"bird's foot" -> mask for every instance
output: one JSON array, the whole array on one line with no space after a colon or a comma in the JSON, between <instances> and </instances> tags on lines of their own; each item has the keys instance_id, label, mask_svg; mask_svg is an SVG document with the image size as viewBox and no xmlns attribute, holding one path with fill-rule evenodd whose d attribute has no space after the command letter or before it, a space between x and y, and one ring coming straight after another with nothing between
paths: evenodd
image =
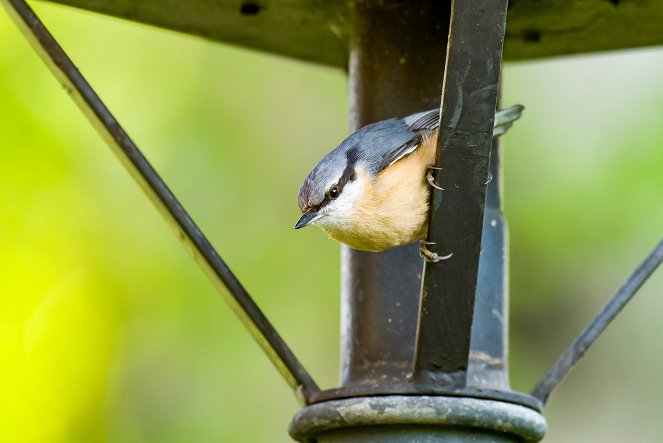
<instances>
[{"instance_id":1,"label":"bird's foot","mask_svg":"<svg viewBox=\"0 0 663 443\"><path fill-rule=\"evenodd\" d=\"M442 168L437 167L433 165L428 165L427 167L427 171L426 178L429 185L436 189L443 191L444 189L435 183L432 173L433 170L441 170Z\"/></svg>"},{"instance_id":2,"label":"bird's foot","mask_svg":"<svg viewBox=\"0 0 663 443\"><path fill-rule=\"evenodd\" d=\"M438 254L429 250L427 246L436 244L432 242L424 240L420 240L420 244L419 251L422 258L428 262L432 263L436 263L443 260L446 260L452 257L453 253L443 256L438 255Z\"/></svg>"}]
</instances>

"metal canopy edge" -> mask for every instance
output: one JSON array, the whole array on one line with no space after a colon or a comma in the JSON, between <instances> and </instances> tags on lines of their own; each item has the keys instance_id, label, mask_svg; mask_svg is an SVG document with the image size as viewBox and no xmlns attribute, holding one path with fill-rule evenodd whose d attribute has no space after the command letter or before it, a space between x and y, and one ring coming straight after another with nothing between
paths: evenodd
<instances>
[{"instance_id":1,"label":"metal canopy edge","mask_svg":"<svg viewBox=\"0 0 663 443\"><path fill-rule=\"evenodd\" d=\"M349 42L349 1L332 0L145 0L138 2L131 0L47 0L80 8L216 40L328 65L347 67ZM517 60L657 45L663 44L663 1L653 0L511 0L509 6L504 55L506 60ZM381 0L380 5L386 8L408 8L406 1Z\"/></svg>"}]
</instances>

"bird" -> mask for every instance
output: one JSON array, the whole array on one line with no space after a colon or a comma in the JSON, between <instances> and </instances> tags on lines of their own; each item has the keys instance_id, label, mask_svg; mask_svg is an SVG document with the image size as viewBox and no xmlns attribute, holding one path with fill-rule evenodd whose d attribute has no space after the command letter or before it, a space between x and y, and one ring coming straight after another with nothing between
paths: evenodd
<instances>
[{"instance_id":1,"label":"bird","mask_svg":"<svg viewBox=\"0 0 663 443\"><path fill-rule=\"evenodd\" d=\"M438 188L430 174L435 160L437 137L439 130L439 108L399 118L392 118L365 126L350 135L333 150L324 156L305 178L298 195L298 205L302 213L295 225L295 230L314 224L330 237L357 250L378 252L394 247L419 241L421 256L428 261L438 261L446 258L428 250L426 241L430 191L431 186ZM500 136L520 117L524 107L516 105L495 113L493 136Z\"/></svg>"}]
</instances>

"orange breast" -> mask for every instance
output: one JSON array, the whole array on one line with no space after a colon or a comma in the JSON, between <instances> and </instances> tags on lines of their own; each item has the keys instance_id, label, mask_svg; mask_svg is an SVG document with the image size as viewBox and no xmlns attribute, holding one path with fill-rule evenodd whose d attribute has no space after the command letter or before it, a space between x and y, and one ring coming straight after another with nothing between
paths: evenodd
<instances>
[{"instance_id":1,"label":"orange breast","mask_svg":"<svg viewBox=\"0 0 663 443\"><path fill-rule=\"evenodd\" d=\"M434 163L437 132L430 137L426 137L418 149L381 172L373 182L367 173L359 173L357 179L364 181L364 195L356 207L356 211L343 232L326 232L332 237L357 249L372 251L381 251L392 247L409 243L426 238L430 187L426 180L427 166Z\"/></svg>"}]
</instances>

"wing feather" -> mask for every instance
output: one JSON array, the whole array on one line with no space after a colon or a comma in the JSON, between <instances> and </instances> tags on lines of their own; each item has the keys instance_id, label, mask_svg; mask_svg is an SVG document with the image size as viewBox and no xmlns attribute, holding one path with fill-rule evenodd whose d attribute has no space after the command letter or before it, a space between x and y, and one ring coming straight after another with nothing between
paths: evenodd
<instances>
[{"instance_id":1,"label":"wing feather","mask_svg":"<svg viewBox=\"0 0 663 443\"><path fill-rule=\"evenodd\" d=\"M431 110L414 114L407 117L403 118L403 122L413 130L415 131L426 130L433 130L439 128L439 109L436 108Z\"/></svg>"},{"instance_id":2,"label":"wing feather","mask_svg":"<svg viewBox=\"0 0 663 443\"><path fill-rule=\"evenodd\" d=\"M416 150L420 146L424 135L429 134L439 126L439 109L434 109L410 115L399 120L404 126L403 130L411 132L411 138L405 143L386 153L382 165L383 169L393 164Z\"/></svg>"},{"instance_id":3,"label":"wing feather","mask_svg":"<svg viewBox=\"0 0 663 443\"><path fill-rule=\"evenodd\" d=\"M411 132L411 137L404 143L393 149L388 151L384 154L382 162L379 169L382 170L415 151L421 144L423 136L429 134L439 128L439 109L435 108L427 111L417 113L397 120L404 125L403 130ZM496 112L494 125L493 136L498 136L504 134L512 125L515 120L519 119L524 108L522 105L516 105L509 108Z\"/></svg>"}]
</instances>

